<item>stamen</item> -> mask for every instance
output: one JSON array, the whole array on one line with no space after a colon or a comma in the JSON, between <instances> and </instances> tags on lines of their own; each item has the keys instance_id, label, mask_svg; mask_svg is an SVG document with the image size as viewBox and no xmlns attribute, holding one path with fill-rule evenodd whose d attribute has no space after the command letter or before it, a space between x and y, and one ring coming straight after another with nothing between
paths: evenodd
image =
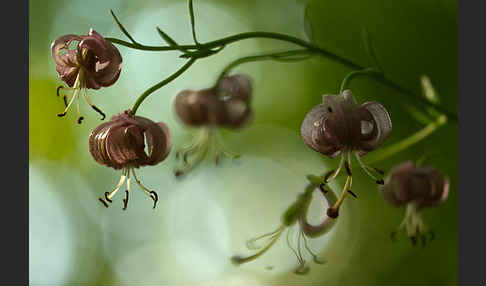
<instances>
[{"instance_id":1,"label":"stamen","mask_svg":"<svg viewBox=\"0 0 486 286\"><path fill-rule=\"evenodd\" d=\"M318 264L324 264L327 262L324 260L319 260L318 256L314 253L308 245L308 242L306 237L305 234L303 234L304 244L305 247L309 253L313 258L313 261Z\"/></svg>"},{"instance_id":2,"label":"stamen","mask_svg":"<svg viewBox=\"0 0 486 286\"><path fill-rule=\"evenodd\" d=\"M127 169L127 190L125 192L125 199L123 199L123 205L124 203L123 210L125 210L127 209L128 199L129 201L130 182L130 173Z\"/></svg>"},{"instance_id":3,"label":"stamen","mask_svg":"<svg viewBox=\"0 0 486 286\"><path fill-rule=\"evenodd\" d=\"M236 256L232 256L231 260L233 264L238 265L252 261L256 259L262 255L272 247L273 245L278 239L282 233L285 228L285 226L284 225L280 226L279 231L274 235L272 239L262 250L255 254L251 256L246 257Z\"/></svg>"},{"instance_id":4,"label":"stamen","mask_svg":"<svg viewBox=\"0 0 486 286\"><path fill-rule=\"evenodd\" d=\"M287 232L286 238L287 246L290 248L297 258L300 265L302 264L302 262L297 252L292 246L290 240L291 232L292 234L293 230L291 227Z\"/></svg>"},{"instance_id":5,"label":"stamen","mask_svg":"<svg viewBox=\"0 0 486 286\"><path fill-rule=\"evenodd\" d=\"M376 168L370 167L363 163L358 153L359 152L354 152L355 156L362 169L366 172L366 174L372 178L377 184L384 185L384 181L383 179L379 179L372 174L369 170L373 170L380 174L380 175L384 175L384 172Z\"/></svg>"},{"instance_id":6,"label":"stamen","mask_svg":"<svg viewBox=\"0 0 486 286\"><path fill-rule=\"evenodd\" d=\"M69 105L68 103L64 111L64 112L57 115L58 117L62 117L66 115L69 108L73 102L77 95L77 90L75 90L71 99L69 103Z\"/></svg>"},{"instance_id":7,"label":"stamen","mask_svg":"<svg viewBox=\"0 0 486 286\"><path fill-rule=\"evenodd\" d=\"M349 189L348 191L354 198L358 198L356 197L358 196Z\"/></svg>"},{"instance_id":8,"label":"stamen","mask_svg":"<svg viewBox=\"0 0 486 286\"><path fill-rule=\"evenodd\" d=\"M83 89L83 95L88 104L97 112L102 116L101 120L104 120L106 116L101 110L92 103L87 94L87 93L86 89Z\"/></svg>"},{"instance_id":9,"label":"stamen","mask_svg":"<svg viewBox=\"0 0 486 286\"><path fill-rule=\"evenodd\" d=\"M107 209L109 206L107 203L107 202L112 203L112 201L111 199L116 193L120 188L124 182L126 177L125 175L126 171L124 169L122 172L122 175L118 184L115 188L115 189L110 192L111 193L105 192L104 195L104 199L100 198L99 199L99 200Z\"/></svg>"},{"instance_id":10,"label":"stamen","mask_svg":"<svg viewBox=\"0 0 486 286\"><path fill-rule=\"evenodd\" d=\"M273 231L251 239L246 242L247 248L255 250L261 248L261 246L256 246L255 243L256 242L261 239L268 237L272 237L281 230L279 228Z\"/></svg>"},{"instance_id":11,"label":"stamen","mask_svg":"<svg viewBox=\"0 0 486 286\"><path fill-rule=\"evenodd\" d=\"M134 169L131 169L133 174L133 176L137 184L144 193L154 201L153 209L154 207L154 210L158 201L158 196L156 192L150 190L144 186L142 184L138 179L136 176L135 171Z\"/></svg>"},{"instance_id":12,"label":"stamen","mask_svg":"<svg viewBox=\"0 0 486 286\"><path fill-rule=\"evenodd\" d=\"M80 116L77 121L78 124L81 124L83 119L85 118L82 116Z\"/></svg>"}]
</instances>

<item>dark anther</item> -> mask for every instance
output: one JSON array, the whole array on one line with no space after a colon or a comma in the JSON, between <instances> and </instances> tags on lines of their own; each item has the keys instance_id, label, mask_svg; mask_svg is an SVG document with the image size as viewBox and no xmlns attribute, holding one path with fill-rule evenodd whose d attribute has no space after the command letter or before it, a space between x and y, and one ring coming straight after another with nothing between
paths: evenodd
<instances>
[{"instance_id":1,"label":"dark anther","mask_svg":"<svg viewBox=\"0 0 486 286\"><path fill-rule=\"evenodd\" d=\"M99 201L107 208L109 207L107 203L103 200L100 198L99 197Z\"/></svg>"},{"instance_id":2,"label":"dark anther","mask_svg":"<svg viewBox=\"0 0 486 286\"><path fill-rule=\"evenodd\" d=\"M104 194L105 200L109 202L110 203L112 203L112 200L108 198L109 192L105 192Z\"/></svg>"},{"instance_id":3,"label":"dark anther","mask_svg":"<svg viewBox=\"0 0 486 286\"><path fill-rule=\"evenodd\" d=\"M92 105L92 108L96 111L101 115L102 115L101 121L102 120L104 120L106 116L103 112L94 105Z\"/></svg>"},{"instance_id":4,"label":"dark anther","mask_svg":"<svg viewBox=\"0 0 486 286\"><path fill-rule=\"evenodd\" d=\"M347 191L355 198L357 198L357 195L350 190Z\"/></svg>"},{"instance_id":5,"label":"dark anther","mask_svg":"<svg viewBox=\"0 0 486 286\"><path fill-rule=\"evenodd\" d=\"M156 192L154 191L150 191L151 197L153 199L154 203L153 207L155 210L156 205L158 201L158 196Z\"/></svg>"},{"instance_id":6,"label":"dark anther","mask_svg":"<svg viewBox=\"0 0 486 286\"><path fill-rule=\"evenodd\" d=\"M64 117L66 114L66 112L64 112L56 115L59 117Z\"/></svg>"},{"instance_id":7,"label":"dark anther","mask_svg":"<svg viewBox=\"0 0 486 286\"><path fill-rule=\"evenodd\" d=\"M417 242L417 237L415 236L411 236L410 238L413 246L415 246Z\"/></svg>"},{"instance_id":8,"label":"dark anther","mask_svg":"<svg viewBox=\"0 0 486 286\"><path fill-rule=\"evenodd\" d=\"M66 108L67 107L68 107L67 97L65 96L63 96L63 100Z\"/></svg>"},{"instance_id":9,"label":"dark anther","mask_svg":"<svg viewBox=\"0 0 486 286\"><path fill-rule=\"evenodd\" d=\"M396 231L392 231L390 234L390 238L392 242L395 242L396 240L396 236L397 232Z\"/></svg>"},{"instance_id":10,"label":"dark anther","mask_svg":"<svg viewBox=\"0 0 486 286\"><path fill-rule=\"evenodd\" d=\"M322 193L327 194L328 190L325 189L325 184L323 183L322 182L319 186L320 189Z\"/></svg>"},{"instance_id":11,"label":"dark anther","mask_svg":"<svg viewBox=\"0 0 486 286\"><path fill-rule=\"evenodd\" d=\"M324 183L328 183L328 180L330 176L334 174L335 170L330 170L332 171L327 172L324 178Z\"/></svg>"},{"instance_id":12,"label":"dark anther","mask_svg":"<svg viewBox=\"0 0 486 286\"><path fill-rule=\"evenodd\" d=\"M336 209L332 208L328 208L326 214L327 212L327 216L331 218L335 218L334 219L338 217L339 213L340 212Z\"/></svg>"},{"instance_id":13,"label":"dark anther","mask_svg":"<svg viewBox=\"0 0 486 286\"><path fill-rule=\"evenodd\" d=\"M185 173L183 171L179 170L175 170L174 173L175 176L178 177L183 175Z\"/></svg>"},{"instance_id":14,"label":"dark anther","mask_svg":"<svg viewBox=\"0 0 486 286\"><path fill-rule=\"evenodd\" d=\"M425 235L421 235L422 247L425 247L426 245L426 240L427 240Z\"/></svg>"},{"instance_id":15,"label":"dark anther","mask_svg":"<svg viewBox=\"0 0 486 286\"><path fill-rule=\"evenodd\" d=\"M85 118L82 116L80 116L77 121L78 124L81 124L83 119Z\"/></svg>"},{"instance_id":16,"label":"dark anther","mask_svg":"<svg viewBox=\"0 0 486 286\"><path fill-rule=\"evenodd\" d=\"M348 162L346 161L345 160L345 165L346 171L349 176L352 176L351 170Z\"/></svg>"},{"instance_id":17,"label":"dark anther","mask_svg":"<svg viewBox=\"0 0 486 286\"><path fill-rule=\"evenodd\" d=\"M333 111L331 107L328 107L328 111L330 112L334 112Z\"/></svg>"},{"instance_id":18,"label":"dark anther","mask_svg":"<svg viewBox=\"0 0 486 286\"><path fill-rule=\"evenodd\" d=\"M377 179L376 184L383 185L384 185L384 180L382 179L379 180L378 181Z\"/></svg>"},{"instance_id":19,"label":"dark anther","mask_svg":"<svg viewBox=\"0 0 486 286\"><path fill-rule=\"evenodd\" d=\"M128 202L129 197L129 193L128 190L125 191L126 197L127 198L123 199L124 207L123 205L123 210L126 210Z\"/></svg>"},{"instance_id":20,"label":"dark anther","mask_svg":"<svg viewBox=\"0 0 486 286\"><path fill-rule=\"evenodd\" d=\"M377 168L373 168L375 171L382 175L386 174L385 173L385 172Z\"/></svg>"},{"instance_id":21,"label":"dark anther","mask_svg":"<svg viewBox=\"0 0 486 286\"><path fill-rule=\"evenodd\" d=\"M63 85L61 85L57 87L56 93L59 98L60 95L60 89L64 88L63 87Z\"/></svg>"}]
</instances>

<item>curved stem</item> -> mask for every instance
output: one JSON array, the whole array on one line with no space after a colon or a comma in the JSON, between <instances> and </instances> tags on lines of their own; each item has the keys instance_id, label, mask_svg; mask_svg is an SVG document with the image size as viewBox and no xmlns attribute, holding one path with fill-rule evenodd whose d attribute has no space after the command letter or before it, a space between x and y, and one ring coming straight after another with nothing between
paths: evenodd
<instances>
[{"instance_id":1,"label":"curved stem","mask_svg":"<svg viewBox=\"0 0 486 286\"><path fill-rule=\"evenodd\" d=\"M313 52L309 50L305 49L301 49L299 50L291 50L282 52L272 53L250 56L239 58L229 63L221 72L216 82L218 82L233 69L237 66L243 64L243 63L261 61L269 60L280 61L295 61L304 60L308 58Z\"/></svg>"},{"instance_id":2,"label":"curved stem","mask_svg":"<svg viewBox=\"0 0 486 286\"><path fill-rule=\"evenodd\" d=\"M331 52L321 48L311 43L295 37L283 34L259 31L242 33L230 36L214 41L192 45L162 46L148 46L140 44L133 39L112 12L112 14L120 28L129 39L132 40L132 43L113 38L104 38L108 41L128 47L141 50L152 51L186 50L190 49L199 50L210 50L213 48L222 47L241 40L253 38L262 38L279 40L295 44L305 48L312 52L317 53L343 65L348 67L353 70L362 70L366 68L350 60ZM382 75L373 78L379 82L393 89L401 94L406 94L411 96L424 105L432 107L447 115L451 119L457 122L457 115L451 112L439 105L429 101L410 90L400 86L391 80Z\"/></svg>"},{"instance_id":3,"label":"curved stem","mask_svg":"<svg viewBox=\"0 0 486 286\"><path fill-rule=\"evenodd\" d=\"M169 83L180 75L190 67L196 60L195 58L192 58L183 65L180 69L170 76L162 81L151 87L142 94L136 101L134 105L131 110L131 114L134 116L139 106L145 99L147 97L152 93L158 89L164 86Z\"/></svg>"},{"instance_id":4,"label":"curved stem","mask_svg":"<svg viewBox=\"0 0 486 286\"><path fill-rule=\"evenodd\" d=\"M382 150L378 153L373 154L368 157L369 159L367 160L368 164L371 164L389 157L405 149L406 149L422 140L434 132L438 128L443 125L447 122L447 117L444 115L440 115L436 121L429 124L424 128L411 136L388 147Z\"/></svg>"},{"instance_id":5,"label":"curved stem","mask_svg":"<svg viewBox=\"0 0 486 286\"><path fill-rule=\"evenodd\" d=\"M358 76L362 75L375 76L379 76L383 74L375 68L366 68L366 69L350 72L343 80L341 84L339 93L342 93L350 83L352 79Z\"/></svg>"}]
</instances>

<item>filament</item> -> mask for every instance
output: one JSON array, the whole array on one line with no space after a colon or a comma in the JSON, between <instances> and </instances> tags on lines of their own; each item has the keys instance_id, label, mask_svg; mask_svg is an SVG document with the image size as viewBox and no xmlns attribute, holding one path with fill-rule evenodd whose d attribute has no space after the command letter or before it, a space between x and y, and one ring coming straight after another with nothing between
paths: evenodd
<instances>
[{"instance_id":1,"label":"filament","mask_svg":"<svg viewBox=\"0 0 486 286\"><path fill-rule=\"evenodd\" d=\"M252 249L258 249L262 247L260 246L254 245L256 244L254 243L261 239L269 237L271 238L277 234L280 230L280 228L276 229L276 230L269 233L264 234L255 238L253 238L247 241L246 246L247 244L247 248Z\"/></svg>"},{"instance_id":2,"label":"filament","mask_svg":"<svg viewBox=\"0 0 486 286\"><path fill-rule=\"evenodd\" d=\"M247 257L235 256L232 257L231 260L234 264L238 265L252 261L256 259L262 255L271 248L278 239L282 233L286 226L282 225L278 230L278 232L274 235L269 243L260 251L253 255Z\"/></svg>"},{"instance_id":3,"label":"filament","mask_svg":"<svg viewBox=\"0 0 486 286\"><path fill-rule=\"evenodd\" d=\"M108 200L112 200L111 199L121 187L123 184L126 178L126 172L128 172L124 169L122 173L122 175L119 182L115 188L107 195L104 197Z\"/></svg>"},{"instance_id":4,"label":"filament","mask_svg":"<svg viewBox=\"0 0 486 286\"><path fill-rule=\"evenodd\" d=\"M138 179L136 176L135 171L134 169L131 169L136 183L145 194L154 201L154 205L153 208L155 208L158 200L158 196L156 192L154 191L150 191L149 189L142 185L142 184Z\"/></svg>"},{"instance_id":5,"label":"filament","mask_svg":"<svg viewBox=\"0 0 486 286\"><path fill-rule=\"evenodd\" d=\"M325 262L326 261L319 260L318 257L311 249L308 245L308 242L305 234L301 234L303 235L304 245L306 249L313 258L313 261L318 264L324 264Z\"/></svg>"}]
</instances>

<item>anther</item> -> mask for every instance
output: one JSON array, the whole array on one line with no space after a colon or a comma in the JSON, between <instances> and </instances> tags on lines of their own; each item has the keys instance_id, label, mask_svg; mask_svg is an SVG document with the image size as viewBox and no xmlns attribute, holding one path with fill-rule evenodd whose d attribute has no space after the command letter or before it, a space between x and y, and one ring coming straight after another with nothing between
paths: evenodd
<instances>
[{"instance_id":1,"label":"anther","mask_svg":"<svg viewBox=\"0 0 486 286\"><path fill-rule=\"evenodd\" d=\"M78 124L81 124L83 119L85 118L82 116L80 116L77 121Z\"/></svg>"},{"instance_id":2,"label":"anther","mask_svg":"<svg viewBox=\"0 0 486 286\"><path fill-rule=\"evenodd\" d=\"M124 207L123 205L123 210L126 210L128 202L129 196L129 191L127 190L125 191L126 197L127 198L123 199Z\"/></svg>"},{"instance_id":3,"label":"anther","mask_svg":"<svg viewBox=\"0 0 486 286\"><path fill-rule=\"evenodd\" d=\"M110 203L112 203L112 200L108 197L109 193L110 192L105 192L104 194L105 200L109 202Z\"/></svg>"},{"instance_id":4,"label":"anther","mask_svg":"<svg viewBox=\"0 0 486 286\"><path fill-rule=\"evenodd\" d=\"M60 95L60 91L63 87L63 85L61 85L57 87L56 93L59 98Z\"/></svg>"},{"instance_id":5,"label":"anther","mask_svg":"<svg viewBox=\"0 0 486 286\"><path fill-rule=\"evenodd\" d=\"M350 190L347 191L355 198L357 198L357 195Z\"/></svg>"},{"instance_id":6,"label":"anther","mask_svg":"<svg viewBox=\"0 0 486 286\"><path fill-rule=\"evenodd\" d=\"M411 236L410 238L413 246L415 246L417 242L417 238L415 236Z\"/></svg>"},{"instance_id":7,"label":"anther","mask_svg":"<svg viewBox=\"0 0 486 286\"><path fill-rule=\"evenodd\" d=\"M346 171L348 175L348 176L352 176L351 170L348 162L346 161L344 162L346 170Z\"/></svg>"},{"instance_id":8,"label":"anther","mask_svg":"<svg viewBox=\"0 0 486 286\"><path fill-rule=\"evenodd\" d=\"M99 198L99 200L106 208L110 207L108 205L103 199Z\"/></svg>"},{"instance_id":9,"label":"anther","mask_svg":"<svg viewBox=\"0 0 486 286\"><path fill-rule=\"evenodd\" d=\"M154 210L158 201L158 196L156 192L154 191L150 191L151 197L152 198L154 202L153 208Z\"/></svg>"},{"instance_id":10,"label":"anther","mask_svg":"<svg viewBox=\"0 0 486 286\"><path fill-rule=\"evenodd\" d=\"M329 177L333 175L335 171L336 170L332 170L327 173L326 174L324 178L324 183L328 183L328 181Z\"/></svg>"},{"instance_id":11,"label":"anther","mask_svg":"<svg viewBox=\"0 0 486 286\"><path fill-rule=\"evenodd\" d=\"M382 179L379 180L378 181L377 179L376 184L383 185L384 185L384 180Z\"/></svg>"},{"instance_id":12,"label":"anther","mask_svg":"<svg viewBox=\"0 0 486 286\"><path fill-rule=\"evenodd\" d=\"M385 174L385 172L375 167L373 167L374 170L380 174L383 175Z\"/></svg>"},{"instance_id":13,"label":"anther","mask_svg":"<svg viewBox=\"0 0 486 286\"><path fill-rule=\"evenodd\" d=\"M64 112L56 115L59 117L64 117L66 114L66 112Z\"/></svg>"},{"instance_id":14,"label":"anther","mask_svg":"<svg viewBox=\"0 0 486 286\"><path fill-rule=\"evenodd\" d=\"M101 110L94 105L92 105L92 108L101 115L102 115L101 121L102 120L104 120L106 116Z\"/></svg>"},{"instance_id":15,"label":"anther","mask_svg":"<svg viewBox=\"0 0 486 286\"><path fill-rule=\"evenodd\" d=\"M174 173L175 176L178 177L184 175L184 172L180 170L175 170Z\"/></svg>"},{"instance_id":16,"label":"anther","mask_svg":"<svg viewBox=\"0 0 486 286\"><path fill-rule=\"evenodd\" d=\"M325 186L324 182L323 184L322 182L319 186L320 189L322 193L327 194L328 190L327 190L324 188Z\"/></svg>"}]
</instances>

